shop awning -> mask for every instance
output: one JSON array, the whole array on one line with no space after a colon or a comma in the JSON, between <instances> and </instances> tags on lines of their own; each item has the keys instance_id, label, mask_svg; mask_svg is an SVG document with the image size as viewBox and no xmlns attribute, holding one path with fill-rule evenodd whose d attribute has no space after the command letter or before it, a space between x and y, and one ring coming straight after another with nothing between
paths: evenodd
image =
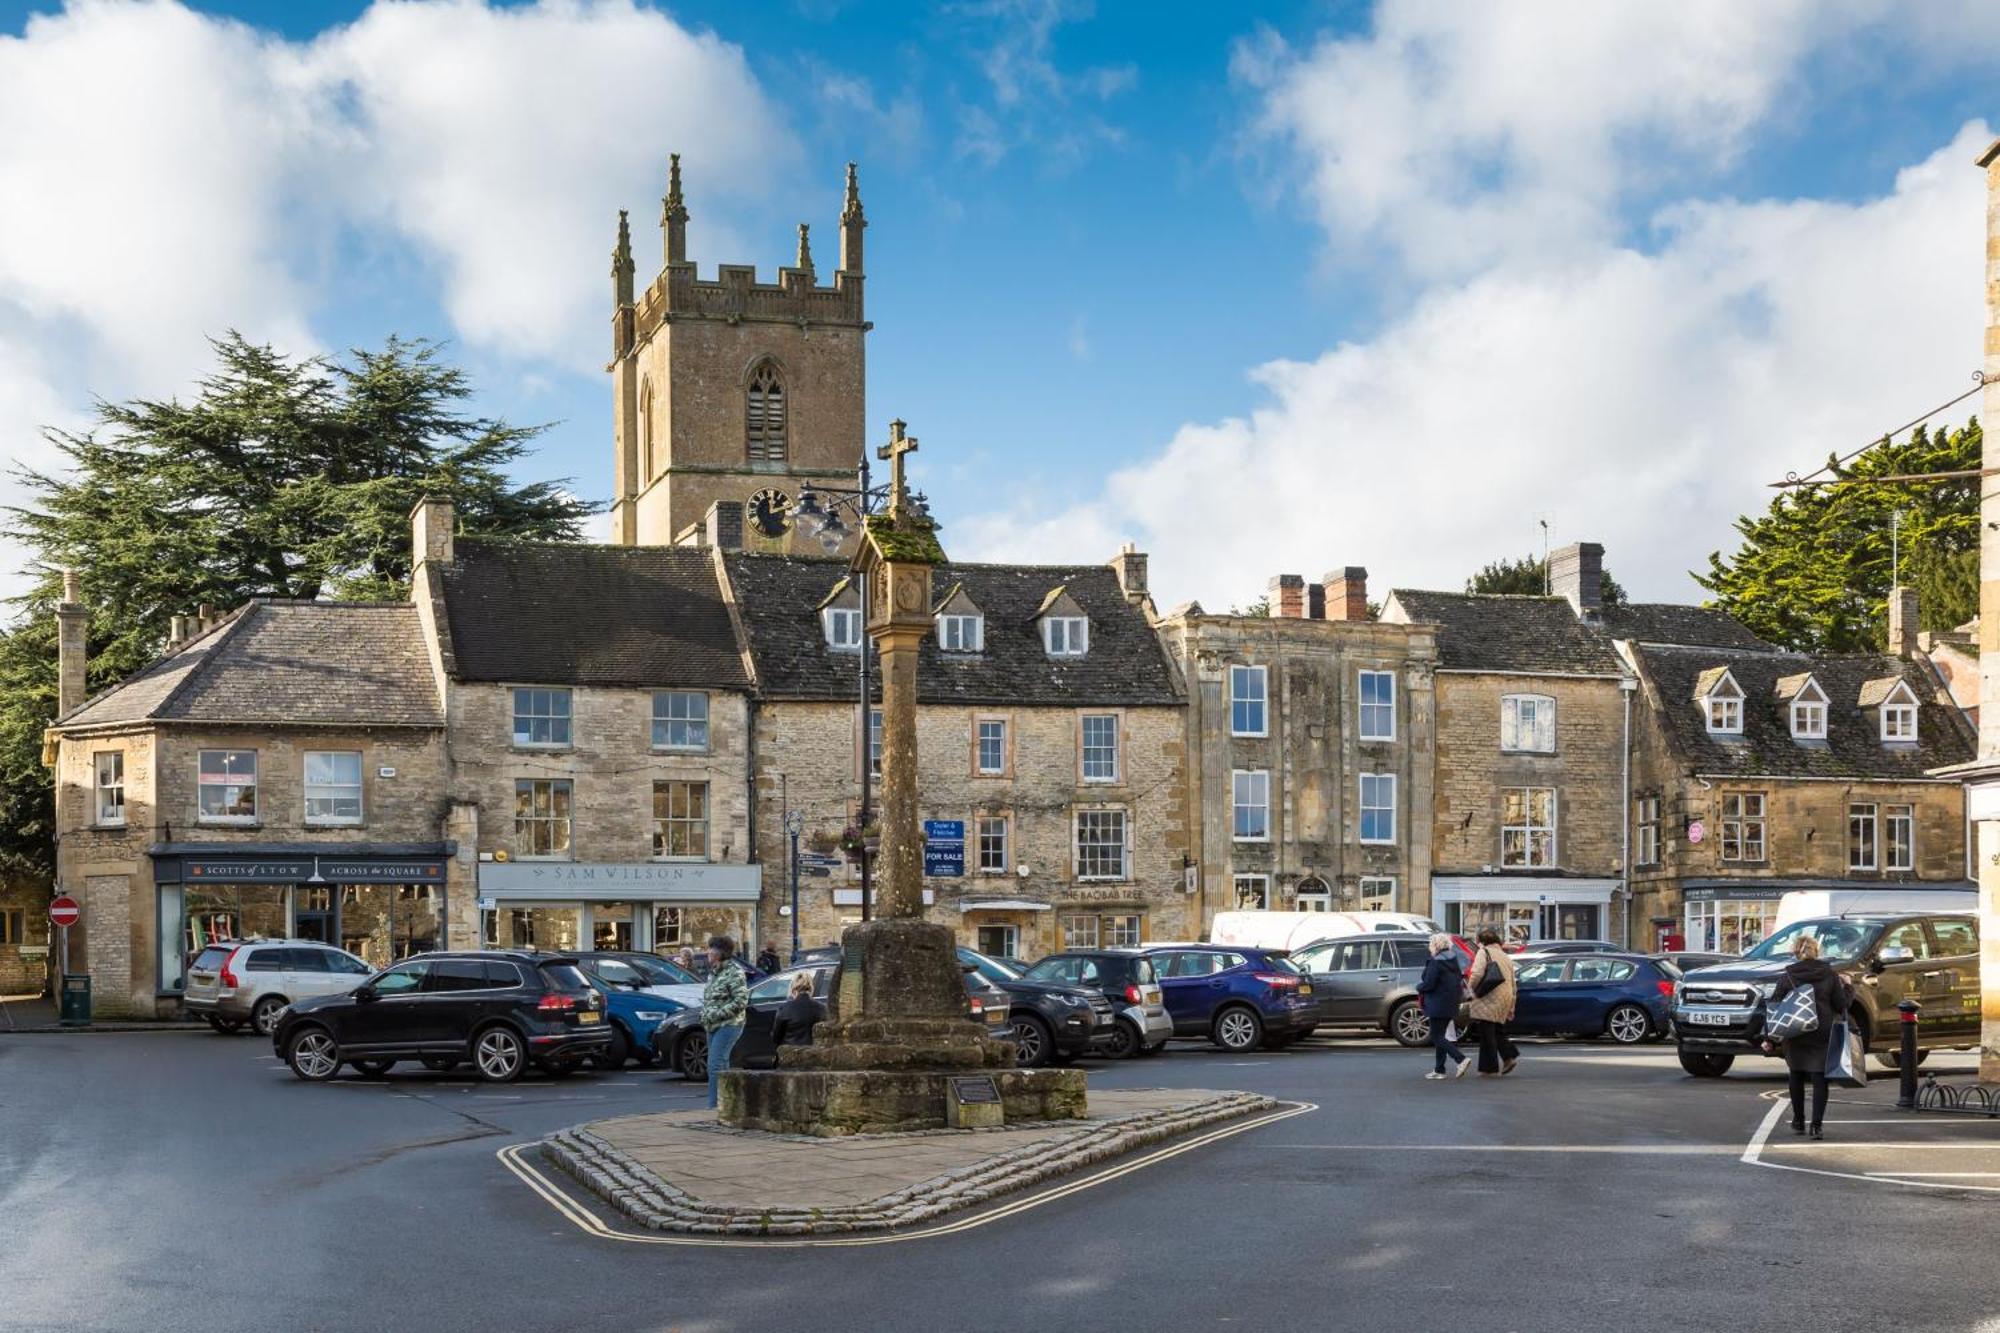
<instances>
[{"instance_id":1,"label":"shop awning","mask_svg":"<svg viewBox=\"0 0 2000 1333\"><path fill-rule=\"evenodd\" d=\"M1432 881L1433 901L1438 904L1464 902L1513 902L1559 904L1605 904L1621 882L1612 878L1550 877L1515 875L1482 875L1472 876L1436 876Z\"/></svg>"},{"instance_id":2,"label":"shop awning","mask_svg":"<svg viewBox=\"0 0 2000 1333\"><path fill-rule=\"evenodd\" d=\"M987 910L1000 911L1047 911L1052 910L1050 903L1021 899L962 900L957 906L962 913Z\"/></svg>"}]
</instances>

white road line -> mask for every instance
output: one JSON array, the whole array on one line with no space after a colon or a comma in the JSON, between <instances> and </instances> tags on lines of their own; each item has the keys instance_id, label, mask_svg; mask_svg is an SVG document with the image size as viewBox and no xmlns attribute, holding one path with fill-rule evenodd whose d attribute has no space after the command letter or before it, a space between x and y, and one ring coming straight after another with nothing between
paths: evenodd
<instances>
[{"instance_id":1,"label":"white road line","mask_svg":"<svg viewBox=\"0 0 2000 1333\"><path fill-rule=\"evenodd\" d=\"M2000 1178L2000 1172L1868 1172L1867 1176L1874 1177L1972 1178Z\"/></svg>"},{"instance_id":2,"label":"white road line","mask_svg":"<svg viewBox=\"0 0 2000 1333\"><path fill-rule=\"evenodd\" d=\"M2000 1186L1949 1183L1943 1180L1910 1178L1909 1173L1890 1175L1831 1170L1763 1160L1762 1155L1767 1140L1778 1119L1789 1111L1788 1101L1775 1101L1754 1134L1740 1160L1745 1164L1773 1170L1859 1181L1864 1183L1898 1185L1909 1188L1974 1192L2000 1193ZM1826 1146L1821 1141L1808 1146Z\"/></svg>"},{"instance_id":3,"label":"white road line","mask_svg":"<svg viewBox=\"0 0 2000 1333\"><path fill-rule=\"evenodd\" d=\"M1740 1160L1745 1164L1758 1165L1765 1143L1780 1117L1788 1111L1789 1107L1785 1102L1774 1101L1769 1111L1750 1141Z\"/></svg>"}]
</instances>

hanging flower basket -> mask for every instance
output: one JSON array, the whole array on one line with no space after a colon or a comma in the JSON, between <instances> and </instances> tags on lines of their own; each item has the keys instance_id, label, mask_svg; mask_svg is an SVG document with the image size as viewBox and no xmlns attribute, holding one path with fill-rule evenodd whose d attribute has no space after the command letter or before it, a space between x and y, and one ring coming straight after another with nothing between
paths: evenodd
<instances>
[{"instance_id":1,"label":"hanging flower basket","mask_svg":"<svg viewBox=\"0 0 2000 1333\"><path fill-rule=\"evenodd\" d=\"M874 856L879 849L880 826L871 824L864 827L849 825L843 830L839 842L840 850L851 859L859 860L864 856Z\"/></svg>"}]
</instances>

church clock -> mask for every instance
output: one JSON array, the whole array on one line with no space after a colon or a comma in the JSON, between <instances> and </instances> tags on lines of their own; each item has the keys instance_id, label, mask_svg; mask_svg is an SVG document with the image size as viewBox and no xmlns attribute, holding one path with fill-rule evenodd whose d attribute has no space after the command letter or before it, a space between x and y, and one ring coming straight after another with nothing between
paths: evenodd
<instances>
[{"instance_id":1,"label":"church clock","mask_svg":"<svg viewBox=\"0 0 2000 1333\"><path fill-rule=\"evenodd\" d=\"M768 537L776 538L784 535L791 526L790 516L791 498L784 491L774 488L766 488L755 493L750 499L750 516L758 531Z\"/></svg>"}]
</instances>

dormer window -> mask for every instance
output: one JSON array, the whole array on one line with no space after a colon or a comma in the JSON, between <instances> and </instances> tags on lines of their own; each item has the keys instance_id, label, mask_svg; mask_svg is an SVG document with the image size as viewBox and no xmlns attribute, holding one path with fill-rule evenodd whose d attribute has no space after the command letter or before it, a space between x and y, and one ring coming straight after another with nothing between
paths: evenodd
<instances>
[{"instance_id":1,"label":"dormer window","mask_svg":"<svg viewBox=\"0 0 2000 1333\"><path fill-rule=\"evenodd\" d=\"M1051 657L1082 656L1088 652L1089 625L1086 617L1052 616L1043 620L1043 630L1046 653Z\"/></svg>"},{"instance_id":2,"label":"dormer window","mask_svg":"<svg viewBox=\"0 0 2000 1333\"><path fill-rule=\"evenodd\" d=\"M948 614L937 617L939 645L944 651L954 653L980 653L983 649L983 616L968 614Z\"/></svg>"},{"instance_id":3,"label":"dormer window","mask_svg":"<svg viewBox=\"0 0 2000 1333\"><path fill-rule=\"evenodd\" d=\"M1744 694L1727 668L1718 668L1704 674L1697 692L1697 699L1704 711L1707 732L1716 735L1742 735Z\"/></svg>"},{"instance_id":4,"label":"dormer window","mask_svg":"<svg viewBox=\"0 0 2000 1333\"><path fill-rule=\"evenodd\" d=\"M1793 693L1790 706L1790 729L1794 740L1825 740L1827 736L1829 698L1809 675Z\"/></svg>"},{"instance_id":5,"label":"dormer window","mask_svg":"<svg viewBox=\"0 0 2000 1333\"><path fill-rule=\"evenodd\" d=\"M834 651L849 652L859 652L862 644L862 621L859 609L850 607L828 607L821 610L827 645Z\"/></svg>"},{"instance_id":6,"label":"dormer window","mask_svg":"<svg viewBox=\"0 0 2000 1333\"><path fill-rule=\"evenodd\" d=\"M1915 744L1918 740L1918 698L1907 682L1898 675L1864 682L1859 701L1863 709L1874 708L1878 715L1880 740L1886 744Z\"/></svg>"}]
</instances>

